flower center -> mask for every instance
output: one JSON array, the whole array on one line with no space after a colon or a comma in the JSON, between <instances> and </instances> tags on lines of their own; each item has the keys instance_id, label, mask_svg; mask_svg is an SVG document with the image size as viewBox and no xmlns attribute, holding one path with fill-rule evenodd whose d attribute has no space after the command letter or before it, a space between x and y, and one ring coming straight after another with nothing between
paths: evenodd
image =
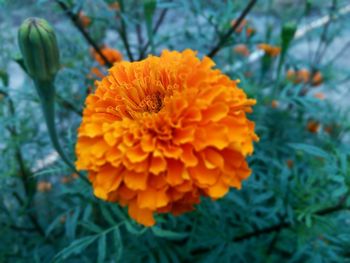
<instances>
[{"instance_id":1,"label":"flower center","mask_svg":"<svg viewBox=\"0 0 350 263\"><path fill-rule=\"evenodd\" d=\"M162 98L163 100L163 96L159 93L161 92L156 92L156 93L149 95L143 98L144 99L140 102L139 107L141 112L145 112L156 113L160 111L163 105Z\"/></svg>"}]
</instances>

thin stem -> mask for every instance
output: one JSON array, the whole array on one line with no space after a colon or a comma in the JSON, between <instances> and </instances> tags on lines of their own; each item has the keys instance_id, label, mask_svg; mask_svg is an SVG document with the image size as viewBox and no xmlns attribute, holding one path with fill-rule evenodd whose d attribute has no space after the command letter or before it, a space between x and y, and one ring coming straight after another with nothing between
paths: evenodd
<instances>
[{"instance_id":1,"label":"thin stem","mask_svg":"<svg viewBox=\"0 0 350 263\"><path fill-rule=\"evenodd\" d=\"M79 17L71 11L65 3L59 0L56 0L56 2L64 12L70 19L78 30L79 30L88 43L90 44L103 60L108 67L110 67L113 65L112 64L104 55L101 51L99 47L84 28L80 22L79 19Z\"/></svg>"},{"instance_id":2,"label":"thin stem","mask_svg":"<svg viewBox=\"0 0 350 263\"><path fill-rule=\"evenodd\" d=\"M267 234L278 232L284 229L294 226L290 223L282 221L278 224L273 226L261 229L256 230L252 232L233 238L233 242L239 242L262 235ZM337 205L319 210L314 214L320 216L326 215L346 209L350 209L345 206L346 200L346 196L344 196Z\"/></svg>"},{"instance_id":3,"label":"thin stem","mask_svg":"<svg viewBox=\"0 0 350 263\"><path fill-rule=\"evenodd\" d=\"M60 144L58 137L56 128L55 123L55 105L54 100L55 88L53 82L55 81L52 80L48 81L35 81L35 85L40 98L43 112L50 138L53 145L55 149L62 159L75 173L79 174L79 177L83 179L84 181L89 182L81 173L77 171L74 165L71 161L66 155Z\"/></svg>"},{"instance_id":4,"label":"thin stem","mask_svg":"<svg viewBox=\"0 0 350 263\"><path fill-rule=\"evenodd\" d=\"M244 19L257 2L257 0L251 0L246 7L242 12L238 19L236 20L234 24L220 39L216 46L209 52L207 56L211 58L213 58L221 49L225 44L230 37L237 29L241 24Z\"/></svg>"},{"instance_id":5,"label":"thin stem","mask_svg":"<svg viewBox=\"0 0 350 263\"><path fill-rule=\"evenodd\" d=\"M126 26L124 19L122 15L119 16L120 20L121 26L118 32L121 38L127 52L128 57L131 62L134 61L134 60L130 47L127 33ZM124 2L123 0L119 0L120 10L120 14L123 14L124 12Z\"/></svg>"},{"instance_id":6,"label":"thin stem","mask_svg":"<svg viewBox=\"0 0 350 263\"><path fill-rule=\"evenodd\" d=\"M168 9L163 9L157 21L156 22L155 26L153 30L153 35L156 34L164 20L166 15L168 11ZM145 57L145 53L150 45L151 43L151 41L149 39L142 49L140 53L139 60L143 59Z\"/></svg>"}]
</instances>

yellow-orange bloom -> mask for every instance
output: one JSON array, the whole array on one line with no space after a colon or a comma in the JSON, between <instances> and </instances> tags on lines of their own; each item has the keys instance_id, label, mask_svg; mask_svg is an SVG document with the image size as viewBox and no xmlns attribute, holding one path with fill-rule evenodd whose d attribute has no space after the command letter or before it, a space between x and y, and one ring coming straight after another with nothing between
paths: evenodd
<instances>
[{"instance_id":1,"label":"yellow-orange bloom","mask_svg":"<svg viewBox=\"0 0 350 263\"><path fill-rule=\"evenodd\" d=\"M83 27L89 27L91 24L91 19L86 15L85 14L83 11L80 11L78 15L79 22L80 22Z\"/></svg>"},{"instance_id":2,"label":"yellow-orange bloom","mask_svg":"<svg viewBox=\"0 0 350 263\"><path fill-rule=\"evenodd\" d=\"M51 191L52 187L52 184L49 182L43 181L41 181L37 183L37 190L40 192L47 192Z\"/></svg>"},{"instance_id":3,"label":"yellow-orange bloom","mask_svg":"<svg viewBox=\"0 0 350 263\"><path fill-rule=\"evenodd\" d=\"M114 63L122 61L123 57L121 53L118 50L107 47L103 47L101 50L101 53L106 57L109 62L113 64ZM105 65L105 62L101 56L94 50L91 51L92 55L95 59L101 66Z\"/></svg>"},{"instance_id":4,"label":"yellow-orange bloom","mask_svg":"<svg viewBox=\"0 0 350 263\"><path fill-rule=\"evenodd\" d=\"M307 130L312 133L317 133L319 129L320 125L319 122L311 120L310 120L307 125Z\"/></svg>"},{"instance_id":5,"label":"yellow-orange bloom","mask_svg":"<svg viewBox=\"0 0 350 263\"><path fill-rule=\"evenodd\" d=\"M323 100L325 99L325 97L324 93L320 92L316 93L313 95L313 96L318 99Z\"/></svg>"},{"instance_id":6,"label":"yellow-orange bloom","mask_svg":"<svg viewBox=\"0 0 350 263\"><path fill-rule=\"evenodd\" d=\"M111 10L118 11L120 10L120 6L118 2L114 2L108 5Z\"/></svg>"},{"instance_id":7,"label":"yellow-orange bloom","mask_svg":"<svg viewBox=\"0 0 350 263\"><path fill-rule=\"evenodd\" d=\"M248 48L245 44L239 44L235 46L233 50L234 50L234 52L240 55L245 56L249 56L250 52Z\"/></svg>"},{"instance_id":8,"label":"yellow-orange bloom","mask_svg":"<svg viewBox=\"0 0 350 263\"><path fill-rule=\"evenodd\" d=\"M273 46L268 44L262 43L264 44L260 44L259 43L258 48L264 51L268 56L275 57L279 55L281 50L281 48L277 46Z\"/></svg>"},{"instance_id":9,"label":"yellow-orange bloom","mask_svg":"<svg viewBox=\"0 0 350 263\"><path fill-rule=\"evenodd\" d=\"M181 52L164 50L160 57L151 56L140 62L121 62L116 64L109 70L109 74L99 82L95 93L88 95L76 147L77 160L76 165L79 170L87 170L96 196L102 199L128 206L129 215L138 222L146 226L155 225L154 214L170 212L176 215L193 209L193 205L198 204L202 195L217 199L223 197L228 191L230 187L241 188L241 183L252 173L244 157L253 153L253 141L259 140L254 131L254 123L246 118L246 113L251 112L251 106L255 104L255 100L248 99L244 91L237 87L238 81L231 80L219 70L211 68L216 64L205 56L201 61L191 49Z\"/></svg>"},{"instance_id":10,"label":"yellow-orange bloom","mask_svg":"<svg viewBox=\"0 0 350 263\"><path fill-rule=\"evenodd\" d=\"M271 105L272 108L278 108L279 104L279 101L277 100L272 100Z\"/></svg>"},{"instance_id":11,"label":"yellow-orange bloom","mask_svg":"<svg viewBox=\"0 0 350 263\"><path fill-rule=\"evenodd\" d=\"M322 84L323 82L323 78L322 74L318 71L313 75L311 82L311 85L314 86L318 86Z\"/></svg>"},{"instance_id":12,"label":"yellow-orange bloom","mask_svg":"<svg viewBox=\"0 0 350 263\"><path fill-rule=\"evenodd\" d=\"M247 24L248 21L245 19L243 19L240 24L236 29L235 32L237 33L241 33L243 29ZM231 26L234 26L236 24L237 20L236 19L231 21Z\"/></svg>"}]
</instances>

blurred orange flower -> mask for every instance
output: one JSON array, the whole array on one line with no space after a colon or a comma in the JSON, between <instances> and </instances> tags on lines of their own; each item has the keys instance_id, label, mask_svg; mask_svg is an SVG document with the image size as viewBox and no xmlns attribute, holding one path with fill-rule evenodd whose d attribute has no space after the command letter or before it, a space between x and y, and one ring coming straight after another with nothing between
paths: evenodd
<instances>
[{"instance_id":1,"label":"blurred orange flower","mask_svg":"<svg viewBox=\"0 0 350 263\"><path fill-rule=\"evenodd\" d=\"M69 176L66 176L62 177L60 181L61 181L62 184L66 184L69 183L78 178L78 175L75 173Z\"/></svg>"},{"instance_id":2,"label":"blurred orange flower","mask_svg":"<svg viewBox=\"0 0 350 263\"><path fill-rule=\"evenodd\" d=\"M239 44L234 47L234 52L240 55L245 56L249 56L250 52L248 48L245 44Z\"/></svg>"},{"instance_id":3,"label":"blurred orange flower","mask_svg":"<svg viewBox=\"0 0 350 263\"><path fill-rule=\"evenodd\" d=\"M307 130L312 133L317 133L319 129L320 125L317 121L310 120L307 125Z\"/></svg>"},{"instance_id":4,"label":"blurred orange flower","mask_svg":"<svg viewBox=\"0 0 350 263\"><path fill-rule=\"evenodd\" d=\"M279 55L281 50L281 48L277 46L273 46L268 44L263 43L258 45L258 48L264 51L268 56L275 57Z\"/></svg>"},{"instance_id":5,"label":"blurred orange flower","mask_svg":"<svg viewBox=\"0 0 350 263\"><path fill-rule=\"evenodd\" d=\"M252 173L244 157L253 153L253 141L257 141L258 137L254 132L254 123L246 118L246 113L251 113L251 106L255 104L255 100L248 99L244 91L237 87L238 81L231 80L218 69L212 69L214 62L206 56L201 61L191 49L182 52L172 51L163 51L160 57L150 56L142 61L117 63L109 70L109 74L99 82L96 92L87 97L82 123L79 129L76 148L77 160L76 165L79 170L87 170L96 196L102 199L128 206L129 215L138 222L146 226L155 225L154 214L170 212L176 215L192 210L194 205L199 203L202 195L217 199L223 197L231 186L240 190L242 181Z\"/></svg>"},{"instance_id":6,"label":"blurred orange flower","mask_svg":"<svg viewBox=\"0 0 350 263\"><path fill-rule=\"evenodd\" d=\"M310 72L306 69L300 69L297 73L297 77L296 82L299 83L305 83L305 84L309 82L310 78Z\"/></svg>"},{"instance_id":7,"label":"blurred orange flower","mask_svg":"<svg viewBox=\"0 0 350 263\"><path fill-rule=\"evenodd\" d=\"M309 82L310 78L310 72L306 69L301 69L297 71L296 71L293 69L289 69L287 72L286 76L287 80L288 80L296 84L303 83L305 84Z\"/></svg>"},{"instance_id":8,"label":"blurred orange flower","mask_svg":"<svg viewBox=\"0 0 350 263\"><path fill-rule=\"evenodd\" d=\"M333 130L333 125L328 125L324 127L324 131L329 134L331 134Z\"/></svg>"},{"instance_id":9,"label":"blurred orange flower","mask_svg":"<svg viewBox=\"0 0 350 263\"><path fill-rule=\"evenodd\" d=\"M246 30L246 35L248 38L254 35L256 31L256 29L252 27L248 27Z\"/></svg>"},{"instance_id":10,"label":"blurred orange flower","mask_svg":"<svg viewBox=\"0 0 350 263\"><path fill-rule=\"evenodd\" d=\"M313 75L311 82L311 85L314 86L318 86L322 84L323 82L323 78L322 74L318 71Z\"/></svg>"},{"instance_id":11,"label":"blurred orange flower","mask_svg":"<svg viewBox=\"0 0 350 263\"><path fill-rule=\"evenodd\" d=\"M118 1L114 2L108 5L111 10L119 11L120 10L120 6L118 2L116 2Z\"/></svg>"},{"instance_id":12,"label":"blurred orange flower","mask_svg":"<svg viewBox=\"0 0 350 263\"><path fill-rule=\"evenodd\" d=\"M83 11L80 11L78 15L78 18L83 27L89 27L91 24L91 19L86 15L85 14Z\"/></svg>"},{"instance_id":13,"label":"blurred orange flower","mask_svg":"<svg viewBox=\"0 0 350 263\"><path fill-rule=\"evenodd\" d=\"M286 163L289 169L290 168L291 169L294 165L294 161L290 159L289 158L286 162Z\"/></svg>"},{"instance_id":14,"label":"blurred orange flower","mask_svg":"<svg viewBox=\"0 0 350 263\"><path fill-rule=\"evenodd\" d=\"M319 100L324 100L325 98L325 97L324 93L318 92L319 93L315 93L313 96L316 98L321 99Z\"/></svg>"},{"instance_id":15,"label":"blurred orange flower","mask_svg":"<svg viewBox=\"0 0 350 263\"><path fill-rule=\"evenodd\" d=\"M101 53L106 57L109 62L113 64L114 63L122 61L123 57L121 53L117 50L106 46L101 49ZM95 59L101 66L105 65L105 61L102 58L95 50L91 50L92 55Z\"/></svg>"},{"instance_id":16,"label":"blurred orange flower","mask_svg":"<svg viewBox=\"0 0 350 263\"><path fill-rule=\"evenodd\" d=\"M91 68L90 72L87 77L90 79L102 79L105 75L99 68L95 67L94 67L92 68Z\"/></svg>"},{"instance_id":17,"label":"blurred orange flower","mask_svg":"<svg viewBox=\"0 0 350 263\"><path fill-rule=\"evenodd\" d=\"M243 19L240 24L235 31L237 33L241 33L243 29L247 24L247 20ZM237 20L236 19L234 20L231 21L231 26L234 26Z\"/></svg>"},{"instance_id":18,"label":"blurred orange flower","mask_svg":"<svg viewBox=\"0 0 350 263\"><path fill-rule=\"evenodd\" d=\"M279 102L276 100L272 100L271 105L272 108L277 108L279 106Z\"/></svg>"},{"instance_id":19,"label":"blurred orange flower","mask_svg":"<svg viewBox=\"0 0 350 263\"><path fill-rule=\"evenodd\" d=\"M52 184L49 182L43 181L41 181L37 183L37 190L40 192L47 192L51 191L52 187Z\"/></svg>"}]
</instances>

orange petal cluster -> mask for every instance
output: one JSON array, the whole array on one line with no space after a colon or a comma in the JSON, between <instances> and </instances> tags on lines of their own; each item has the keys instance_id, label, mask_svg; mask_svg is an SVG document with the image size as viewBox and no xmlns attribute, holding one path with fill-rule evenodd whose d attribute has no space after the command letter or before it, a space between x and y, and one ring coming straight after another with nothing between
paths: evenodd
<instances>
[{"instance_id":1,"label":"orange petal cluster","mask_svg":"<svg viewBox=\"0 0 350 263\"><path fill-rule=\"evenodd\" d=\"M254 131L254 123L246 118L246 113L251 112L251 106L255 104L255 100L248 99L244 91L237 87L238 81L231 80L219 70L213 68L214 62L205 56L202 60L196 57L196 52L189 50L181 52L165 50L160 57L151 56L140 62L121 62L114 65L107 76L97 83L97 90L87 97L82 123L79 130L76 148L77 160L76 165L79 170L87 170L96 196L104 200L119 203L128 207L129 215L138 222L146 226L151 226L155 224L154 214L171 212L176 215L192 210L194 205L200 203L200 196L208 196L214 199L222 198L228 191L230 187L241 188L241 183L252 173L244 157L253 153L253 144L258 138Z\"/></svg>"},{"instance_id":2,"label":"orange petal cluster","mask_svg":"<svg viewBox=\"0 0 350 263\"><path fill-rule=\"evenodd\" d=\"M312 133L317 133L320 127L320 126L319 122L312 120L310 120L307 124L307 130Z\"/></svg>"},{"instance_id":3,"label":"orange petal cluster","mask_svg":"<svg viewBox=\"0 0 350 263\"><path fill-rule=\"evenodd\" d=\"M315 72L313 75L310 72L310 71L304 68L296 71L293 69L289 69L287 72L286 76L287 80L288 80L296 84L303 83L305 84L310 83L311 85L315 87L321 85L323 82L323 77L320 71Z\"/></svg>"},{"instance_id":4,"label":"orange petal cluster","mask_svg":"<svg viewBox=\"0 0 350 263\"><path fill-rule=\"evenodd\" d=\"M258 48L264 51L266 55L267 55L271 57L275 57L279 55L281 51L281 48L277 46L273 46L268 44L263 43L258 45Z\"/></svg>"},{"instance_id":5,"label":"orange petal cluster","mask_svg":"<svg viewBox=\"0 0 350 263\"><path fill-rule=\"evenodd\" d=\"M82 11L80 11L78 15L79 22L80 22L83 27L89 27L91 24L91 19Z\"/></svg>"},{"instance_id":6,"label":"orange petal cluster","mask_svg":"<svg viewBox=\"0 0 350 263\"><path fill-rule=\"evenodd\" d=\"M240 55L245 56L249 56L250 54L250 52L247 46L248 45L243 44L239 44L237 45L233 48L234 52Z\"/></svg>"},{"instance_id":7,"label":"orange petal cluster","mask_svg":"<svg viewBox=\"0 0 350 263\"><path fill-rule=\"evenodd\" d=\"M101 52L106 58L111 64L122 61L123 57L121 53L118 50L105 46L101 49ZM101 56L94 50L91 51L91 52L96 61L102 66L106 65L105 64L105 62Z\"/></svg>"}]
</instances>

